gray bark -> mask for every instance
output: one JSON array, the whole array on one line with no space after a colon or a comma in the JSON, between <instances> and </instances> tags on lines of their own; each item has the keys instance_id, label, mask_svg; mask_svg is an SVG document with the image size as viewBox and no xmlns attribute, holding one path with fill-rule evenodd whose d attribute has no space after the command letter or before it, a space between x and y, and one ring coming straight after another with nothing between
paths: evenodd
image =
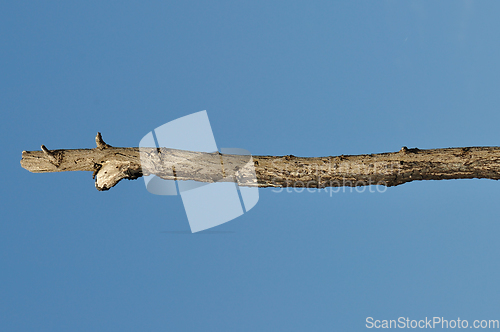
<instances>
[{"instance_id":1,"label":"gray bark","mask_svg":"<svg viewBox=\"0 0 500 332\"><path fill-rule=\"evenodd\" d=\"M162 148L127 148L113 147L105 143L99 132L96 137L96 149L71 149L49 150L42 144L42 151L22 151L21 166L31 172L37 173L71 171L92 171L97 190L107 190L114 186L122 179L136 179L142 176L153 174L168 180L192 180L204 182L229 181L238 180L239 185L265 187L302 187L315 188L375 185L394 186L417 180L468 179L477 178L500 180L500 147L475 147L434 149L426 150L402 148L399 152L361 155L349 155L322 157L268 156L246 156L196 152ZM141 153L148 158L141 166ZM257 178L251 177L254 171Z\"/></svg>"}]
</instances>

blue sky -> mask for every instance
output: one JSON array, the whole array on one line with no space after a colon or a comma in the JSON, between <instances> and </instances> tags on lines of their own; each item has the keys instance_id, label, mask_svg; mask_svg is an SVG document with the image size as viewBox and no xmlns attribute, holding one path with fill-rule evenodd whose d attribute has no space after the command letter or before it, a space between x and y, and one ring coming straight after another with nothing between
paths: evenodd
<instances>
[{"instance_id":1,"label":"blue sky","mask_svg":"<svg viewBox=\"0 0 500 332\"><path fill-rule=\"evenodd\" d=\"M500 56L498 2L461 1L383 1L301 2L295 1L197 2L13 2L0 5L0 96L3 174L0 207L0 330L11 331L358 331L365 329L365 318L388 319L442 316L446 319L499 319L500 235L497 204L500 188L495 180L428 181L405 184L380 193L342 191L331 196L325 192L279 193L261 188L259 203L250 212L207 233L191 234L180 197L153 196L146 191L142 179L122 182L107 192L96 191L90 172L31 174L19 166L22 150L73 148L94 148L94 136L99 130L107 143L116 146L137 146L144 135L158 126L187 114L207 110L218 146L244 148L256 155L281 155L316 156L397 151L402 147L498 146Z\"/></svg>"}]
</instances>

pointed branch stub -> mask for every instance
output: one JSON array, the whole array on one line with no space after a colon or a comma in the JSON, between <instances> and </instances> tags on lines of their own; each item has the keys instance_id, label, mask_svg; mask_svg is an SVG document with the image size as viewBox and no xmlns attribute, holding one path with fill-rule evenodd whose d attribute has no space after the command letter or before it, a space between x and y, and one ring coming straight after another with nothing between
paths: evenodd
<instances>
[{"instance_id":1,"label":"pointed branch stub","mask_svg":"<svg viewBox=\"0 0 500 332\"><path fill-rule=\"evenodd\" d=\"M110 145L105 143L100 132L98 132L95 139L97 147L97 149L102 150L111 147Z\"/></svg>"},{"instance_id":2,"label":"pointed branch stub","mask_svg":"<svg viewBox=\"0 0 500 332\"><path fill-rule=\"evenodd\" d=\"M58 168L60 163L56 157L55 153L49 150L44 146L46 145L41 145L41 148L44 153L52 164Z\"/></svg>"}]
</instances>

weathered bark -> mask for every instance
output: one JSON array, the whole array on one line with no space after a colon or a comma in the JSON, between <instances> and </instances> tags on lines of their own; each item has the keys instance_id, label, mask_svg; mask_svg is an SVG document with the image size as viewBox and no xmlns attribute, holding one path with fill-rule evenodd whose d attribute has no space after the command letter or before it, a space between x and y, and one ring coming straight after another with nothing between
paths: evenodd
<instances>
[{"instance_id":1,"label":"weathered bark","mask_svg":"<svg viewBox=\"0 0 500 332\"><path fill-rule=\"evenodd\" d=\"M142 176L153 174L168 180L192 180L204 182L233 181L238 178L239 185L265 187L302 187L315 188L375 185L394 186L417 180L468 179L473 178L500 179L500 147L475 147L422 150L403 147L399 152L351 156L347 155L326 157L266 156L252 156L254 162L249 165L249 156L194 152L163 148L159 149L119 148L105 144L99 132L96 138L97 148L91 149L49 150L42 144L42 151L23 151L21 163L22 167L34 173L73 171L93 171L97 190L108 190L123 179L136 179ZM149 157L141 164L141 153L145 154ZM256 180L251 176L255 170Z\"/></svg>"}]
</instances>

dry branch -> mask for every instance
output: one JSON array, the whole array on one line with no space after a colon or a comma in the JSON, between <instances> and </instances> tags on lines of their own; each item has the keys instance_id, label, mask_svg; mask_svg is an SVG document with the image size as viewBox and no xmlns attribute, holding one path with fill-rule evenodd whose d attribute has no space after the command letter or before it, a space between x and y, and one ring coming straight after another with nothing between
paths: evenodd
<instances>
[{"instance_id":1,"label":"dry branch","mask_svg":"<svg viewBox=\"0 0 500 332\"><path fill-rule=\"evenodd\" d=\"M204 153L163 148L159 149L128 148L112 147L104 142L99 132L96 137L96 149L71 149L49 150L42 144L42 151L23 151L21 163L22 167L34 173L73 171L92 171L97 190L107 190L114 186L122 179L136 179L144 175L154 174L166 180L192 180L204 182L233 181L237 177L240 185L264 187L302 187L315 188L375 185L394 186L417 180L468 179L477 178L500 180L500 147L475 147L434 149L426 150L402 148L399 152L363 155L320 157L270 156L252 156L257 182L251 180L252 164L242 168L249 156L230 155L215 153ZM141 153L149 154L148 162L141 166Z\"/></svg>"}]
</instances>

